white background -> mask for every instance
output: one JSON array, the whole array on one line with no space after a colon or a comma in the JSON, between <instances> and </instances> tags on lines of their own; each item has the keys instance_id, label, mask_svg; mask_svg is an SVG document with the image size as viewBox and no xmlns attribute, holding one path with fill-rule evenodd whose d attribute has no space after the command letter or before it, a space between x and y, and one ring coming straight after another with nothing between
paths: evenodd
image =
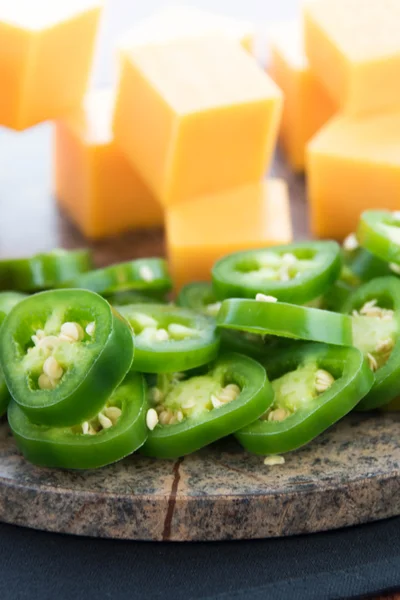
<instances>
[{"instance_id":1,"label":"white background","mask_svg":"<svg viewBox=\"0 0 400 600\"><path fill-rule=\"evenodd\" d=\"M259 32L259 37L261 56L263 56L263 42L268 26L275 21L291 19L298 17L300 10L300 0L184 0L172 2L168 0L106 0L105 8L101 25L94 71L94 83L103 84L110 81L114 72L114 54L113 49L116 38L126 30L135 25L141 18L149 16L160 8L177 5L188 5L222 14L248 19L254 21Z\"/></svg>"}]
</instances>

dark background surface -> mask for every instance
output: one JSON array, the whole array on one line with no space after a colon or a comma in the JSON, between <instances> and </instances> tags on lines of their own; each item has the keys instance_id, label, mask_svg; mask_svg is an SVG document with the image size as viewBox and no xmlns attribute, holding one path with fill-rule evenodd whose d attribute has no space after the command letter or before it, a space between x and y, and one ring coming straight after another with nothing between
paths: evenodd
<instances>
[{"instance_id":1,"label":"dark background surface","mask_svg":"<svg viewBox=\"0 0 400 600\"><path fill-rule=\"evenodd\" d=\"M0 595L1 599L82 600L90 598L135 599L171 598L177 600L216 598L222 600L228 599L319 600L353 597L394 589L400 583L400 517L381 522L339 531L288 538L257 541L206 543L147 543L79 538L24 529L8 525L0 525Z\"/></svg>"}]
</instances>

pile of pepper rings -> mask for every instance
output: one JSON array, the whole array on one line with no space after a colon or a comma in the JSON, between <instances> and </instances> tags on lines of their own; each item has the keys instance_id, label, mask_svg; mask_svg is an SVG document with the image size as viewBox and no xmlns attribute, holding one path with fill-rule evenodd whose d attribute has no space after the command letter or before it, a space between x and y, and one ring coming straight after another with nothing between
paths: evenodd
<instances>
[{"instance_id":1,"label":"pile of pepper rings","mask_svg":"<svg viewBox=\"0 0 400 600\"><path fill-rule=\"evenodd\" d=\"M89 251L56 250L27 259L0 260L0 323L0 415L6 414L16 443L26 459L40 466L80 469L98 468L119 460L137 451L151 457L172 458L181 457L232 433L246 450L263 455L278 455L303 446L354 409L399 408L400 375L400 212L368 211L361 216L357 233L347 237L342 248L334 241L309 241L230 254L216 262L211 273L212 282L194 282L182 288L174 303L169 300L173 285L163 258L139 259L101 269L93 269Z\"/></svg>"}]
</instances>

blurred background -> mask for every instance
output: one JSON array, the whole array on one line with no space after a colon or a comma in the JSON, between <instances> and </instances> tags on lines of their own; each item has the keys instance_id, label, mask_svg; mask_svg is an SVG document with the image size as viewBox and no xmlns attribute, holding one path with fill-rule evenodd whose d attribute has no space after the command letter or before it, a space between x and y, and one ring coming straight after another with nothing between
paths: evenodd
<instances>
[{"instance_id":1,"label":"blurred background","mask_svg":"<svg viewBox=\"0 0 400 600\"><path fill-rule=\"evenodd\" d=\"M113 50L115 39L127 29L141 19L149 16L161 8L178 5L192 6L217 13L251 20L255 22L258 30L256 45L258 57L265 59L265 41L269 23L273 21L292 19L298 16L300 9L300 0L189 0L185 1L157 0L106 0L105 9L101 26L93 77L94 84L108 83L114 75L114 54Z\"/></svg>"}]
</instances>

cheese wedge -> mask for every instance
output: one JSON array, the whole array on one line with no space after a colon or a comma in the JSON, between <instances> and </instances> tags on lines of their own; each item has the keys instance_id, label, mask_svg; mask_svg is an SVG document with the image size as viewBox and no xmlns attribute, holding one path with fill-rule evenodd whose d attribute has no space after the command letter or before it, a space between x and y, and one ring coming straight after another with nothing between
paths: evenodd
<instances>
[{"instance_id":1,"label":"cheese wedge","mask_svg":"<svg viewBox=\"0 0 400 600\"><path fill-rule=\"evenodd\" d=\"M133 45L145 45L153 43L163 43L180 39L187 39L207 35L216 35L225 36L241 43L244 48L250 52L253 50L254 34L254 26L250 21L237 19L198 9L190 6L178 5L163 8L149 17L141 21L121 37L118 45L122 48L128 48Z\"/></svg>"},{"instance_id":2,"label":"cheese wedge","mask_svg":"<svg viewBox=\"0 0 400 600\"><path fill-rule=\"evenodd\" d=\"M305 55L301 29L299 24L295 22L277 24L270 32L269 37L270 61L268 70L271 76L284 93L284 104L279 136L280 143L287 159L292 169L299 172L305 169L305 155L307 142L335 112L335 104L323 87L312 73Z\"/></svg>"},{"instance_id":3,"label":"cheese wedge","mask_svg":"<svg viewBox=\"0 0 400 600\"><path fill-rule=\"evenodd\" d=\"M191 202L171 207L166 210L166 224L167 250L170 267L177 289L191 281L210 281L210 272L215 261L227 254L240 250L289 243L292 239L292 234L289 203L286 183L279 179L271 179L263 182L252 184L227 191L198 198Z\"/></svg>"},{"instance_id":4,"label":"cheese wedge","mask_svg":"<svg viewBox=\"0 0 400 600\"><path fill-rule=\"evenodd\" d=\"M96 0L10 0L0 0L0 124L18 130L24 129L42 121L59 117L79 105L82 101L87 86L102 3Z\"/></svg>"},{"instance_id":5,"label":"cheese wedge","mask_svg":"<svg viewBox=\"0 0 400 600\"><path fill-rule=\"evenodd\" d=\"M114 96L112 90L99 90L91 92L86 96L84 106L63 120L59 120L55 126L54 169L55 194L61 206L81 231L89 238L98 238L118 234L128 230L161 225L163 221L163 211L141 179L114 142L111 129L111 125Z\"/></svg>"},{"instance_id":6,"label":"cheese wedge","mask_svg":"<svg viewBox=\"0 0 400 600\"><path fill-rule=\"evenodd\" d=\"M122 68L114 119L115 140L162 204L166 206L190 200L200 195L218 192L228 188L259 181L270 162L276 139L282 101L281 91L240 45L230 40L213 36L188 40L180 40L164 44L133 47L122 53Z\"/></svg>"},{"instance_id":7,"label":"cheese wedge","mask_svg":"<svg viewBox=\"0 0 400 600\"><path fill-rule=\"evenodd\" d=\"M361 118L355 118L348 116L337 116L324 126L308 145L308 193L310 204L312 232L315 236L341 239L356 229L360 214L364 210L378 208L396 210L400 210L400 111Z\"/></svg>"},{"instance_id":8,"label":"cheese wedge","mask_svg":"<svg viewBox=\"0 0 400 600\"><path fill-rule=\"evenodd\" d=\"M314 0L306 3L304 7L304 28L306 52L313 72L320 80L343 111L353 115L383 110L400 104L400 37L399 33L400 13L400 2L396 0Z\"/></svg>"}]
</instances>

